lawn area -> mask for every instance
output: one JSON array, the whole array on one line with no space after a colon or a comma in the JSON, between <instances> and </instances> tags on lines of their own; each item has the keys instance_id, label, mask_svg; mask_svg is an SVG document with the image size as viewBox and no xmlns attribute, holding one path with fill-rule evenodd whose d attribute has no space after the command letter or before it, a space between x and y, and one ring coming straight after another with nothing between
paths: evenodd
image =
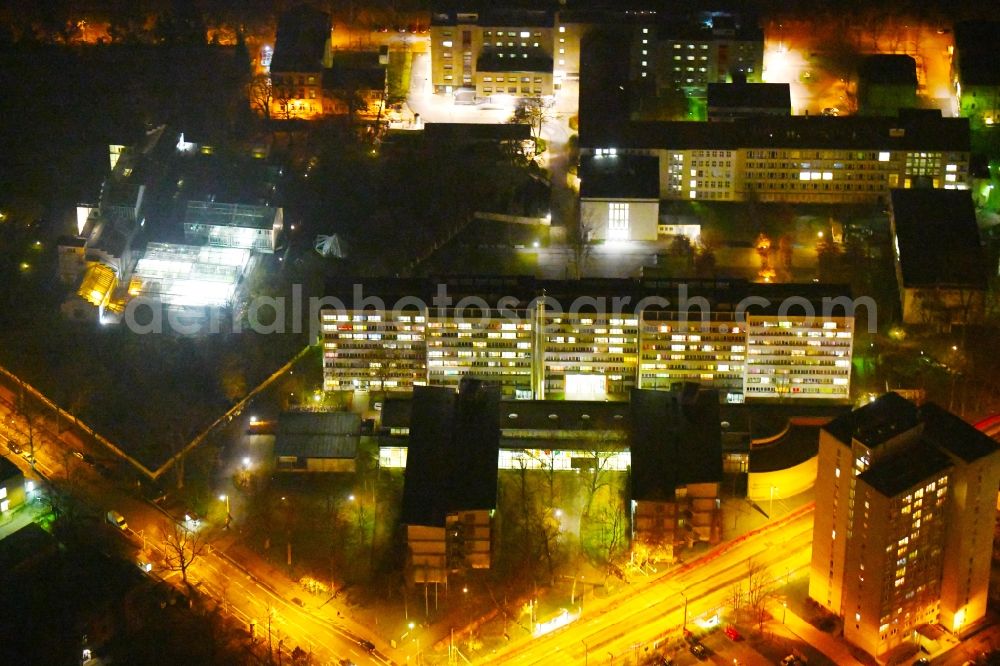
<instances>
[{"instance_id":1,"label":"lawn area","mask_svg":"<svg viewBox=\"0 0 1000 666\"><path fill-rule=\"evenodd\" d=\"M390 51L387 75L388 83L388 99L389 103L404 101L409 90L412 67L412 53L408 51Z\"/></svg>"}]
</instances>

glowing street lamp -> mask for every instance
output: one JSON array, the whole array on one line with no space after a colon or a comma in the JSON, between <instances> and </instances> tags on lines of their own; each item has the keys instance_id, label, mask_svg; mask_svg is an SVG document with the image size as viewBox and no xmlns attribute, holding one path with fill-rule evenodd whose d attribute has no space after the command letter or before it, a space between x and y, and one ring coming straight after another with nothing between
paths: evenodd
<instances>
[{"instance_id":1,"label":"glowing street lamp","mask_svg":"<svg viewBox=\"0 0 1000 666\"><path fill-rule=\"evenodd\" d=\"M219 494L219 500L225 503L226 507L227 519L231 512L230 509L230 498L228 494Z\"/></svg>"}]
</instances>

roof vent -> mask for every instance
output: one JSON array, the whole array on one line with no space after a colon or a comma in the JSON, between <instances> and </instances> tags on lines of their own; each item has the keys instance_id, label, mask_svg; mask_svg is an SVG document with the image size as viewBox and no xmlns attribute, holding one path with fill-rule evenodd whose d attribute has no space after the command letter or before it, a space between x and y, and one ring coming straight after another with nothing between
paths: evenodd
<instances>
[{"instance_id":1,"label":"roof vent","mask_svg":"<svg viewBox=\"0 0 1000 666\"><path fill-rule=\"evenodd\" d=\"M558 415L554 413L550 414L549 414L548 418L552 420L556 420L558 419Z\"/></svg>"},{"instance_id":2,"label":"roof vent","mask_svg":"<svg viewBox=\"0 0 1000 666\"><path fill-rule=\"evenodd\" d=\"M905 129L901 128L889 128L889 137L900 138L905 136Z\"/></svg>"},{"instance_id":3,"label":"roof vent","mask_svg":"<svg viewBox=\"0 0 1000 666\"><path fill-rule=\"evenodd\" d=\"M508 413L508 418L513 420L518 418L518 414L516 413L510 413L509 415Z\"/></svg>"}]
</instances>

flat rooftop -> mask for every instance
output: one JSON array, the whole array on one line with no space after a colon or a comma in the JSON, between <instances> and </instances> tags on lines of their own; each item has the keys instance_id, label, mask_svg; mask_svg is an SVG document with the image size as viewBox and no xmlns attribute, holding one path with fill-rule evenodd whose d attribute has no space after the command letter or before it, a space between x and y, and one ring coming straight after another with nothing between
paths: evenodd
<instances>
[{"instance_id":1,"label":"flat rooftop","mask_svg":"<svg viewBox=\"0 0 1000 666\"><path fill-rule=\"evenodd\" d=\"M186 208L184 220L184 224L200 224L208 226L218 226L261 229L273 229L276 214L279 209L271 207L231 203L225 203L202 201L189 201Z\"/></svg>"},{"instance_id":2,"label":"flat rooftop","mask_svg":"<svg viewBox=\"0 0 1000 666\"><path fill-rule=\"evenodd\" d=\"M142 258L138 261L129 286L130 295L152 298L169 305L196 307L211 306L219 307L229 305L250 260L251 253L248 249L184 245L164 243L149 243Z\"/></svg>"},{"instance_id":3,"label":"flat rooftop","mask_svg":"<svg viewBox=\"0 0 1000 666\"><path fill-rule=\"evenodd\" d=\"M940 286L945 287L966 287L982 290L987 288L987 269L971 194L969 190L923 189L893 189L891 193L891 211L904 287Z\"/></svg>"}]
</instances>

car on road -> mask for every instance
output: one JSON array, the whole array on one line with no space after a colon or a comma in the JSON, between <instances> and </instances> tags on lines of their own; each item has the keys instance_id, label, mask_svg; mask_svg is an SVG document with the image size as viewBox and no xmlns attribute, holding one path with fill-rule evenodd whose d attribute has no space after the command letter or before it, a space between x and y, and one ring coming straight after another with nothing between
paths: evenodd
<instances>
[{"instance_id":1,"label":"car on road","mask_svg":"<svg viewBox=\"0 0 1000 666\"><path fill-rule=\"evenodd\" d=\"M689 646L689 650L696 658L703 661L709 659L709 651L703 644L699 643L695 643Z\"/></svg>"},{"instance_id":2,"label":"car on road","mask_svg":"<svg viewBox=\"0 0 1000 666\"><path fill-rule=\"evenodd\" d=\"M23 451L20 446L13 442L8 440L7 445L8 450L13 453L16 455L22 455Z\"/></svg>"},{"instance_id":3,"label":"car on road","mask_svg":"<svg viewBox=\"0 0 1000 666\"><path fill-rule=\"evenodd\" d=\"M375 651L376 647L370 640L362 639L358 641L359 646L366 650L370 654Z\"/></svg>"},{"instance_id":4,"label":"car on road","mask_svg":"<svg viewBox=\"0 0 1000 666\"><path fill-rule=\"evenodd\" d=\"M195 511L187 508L184 512L184 520L190 527L197 528L201 525L201 518Z\"/></svg>"},{"instance_id":5,"label":"car on road","mask_svg":"<svg viewBox=\"0 0 1000 666\"><path fill-rule=\"evenodd\" d=\"M109 510L106 515L107 522L115 526L124 532L128 527L125 517L119 512L115 510Z\"/></svg>"},{"instance_id":6,"label":"car on road","mask_svg":"<svg viewBox=\"0 0 1000 666\"><path fill-rule=\"evenodd\" d=\"M839 116L840 112L839 108L835 107L827 107L822 110L822 114L825 116Z\"/></svg>"},{"instance_id":7,"label":"car on road","mask_svg":"<svg viewBox=\"0 0 1000 666\"><path fill-rule=\"evenodd\" d=\"M727 626L724 630L725 635L730 639L736 641L742 640L742 636L736 628L732 626Z\"/></svg>"}]
</instances>

